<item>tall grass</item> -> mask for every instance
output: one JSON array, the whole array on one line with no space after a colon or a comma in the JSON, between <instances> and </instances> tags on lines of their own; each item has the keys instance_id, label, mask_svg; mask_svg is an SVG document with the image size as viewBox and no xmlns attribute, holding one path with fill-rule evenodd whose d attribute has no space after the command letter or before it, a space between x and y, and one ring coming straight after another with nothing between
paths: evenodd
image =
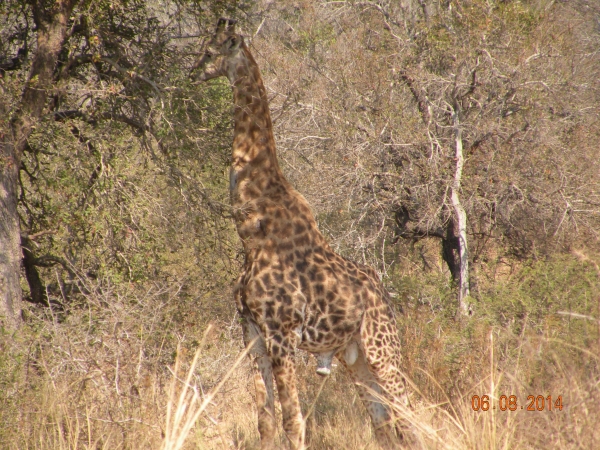
<instances>
[{"instance_id":1,"label":"tall grass","mask_svg":"<svg viewBox=\"0 0 600 450\"><path fill-rule=\"evenodd\" d=\"M197 350L191 363L184 381L180 376L181 361L179 347L174 368L171 372L172 377L167 405L166 418L165 436L161 450L178 450L182 449L193 427L217 394L238 367L242 361L246 357L254 342L250 343L235 361L231 367L214 388L206 395L202 394L198 385L193 385L192 381L207 336L213 327L209 325L205 333L201 344Z\"/></svg>"},{"instance_id":2,"label":"tall grass","mask_svg":"<svg viewBox=\"0 0 600 450\"><path fill-rule=\"evenodd\" d=\"M25 327L17 334L0 336L0 449L258 449L253 383L232 304L226 321L211 317L190 327L173 320L195 305L178 304L176 289L156 287L146 292L133 288L124 291L92 289L86 301L62 316L30 308ZM450 313L454 301L440 281L433 278L421 283L404 280L397 283L398 301L404 302L399 322L404 349L407 376L414 385L414 411L398 411L411 425L409 443L412 449L469 449L600 448L600 381L597 314L600 277L593 264L576 255L524 266L510 277L481 284L474 317L464 322L455 322ZM378 449L367 415L346 374L337 366L325 381L315 374L315 361L311 355L297 353L297 376L303 412L311 412L306 425L310 449ZM556 398L562 396L562 409L527 410L529 395ZM486 411L473 409L473 396L487 396L491 407ZM515 411L499 407L513 394L518 402ZM223 305L230 301L224 294Z\"/></svg>"}]
</instances>

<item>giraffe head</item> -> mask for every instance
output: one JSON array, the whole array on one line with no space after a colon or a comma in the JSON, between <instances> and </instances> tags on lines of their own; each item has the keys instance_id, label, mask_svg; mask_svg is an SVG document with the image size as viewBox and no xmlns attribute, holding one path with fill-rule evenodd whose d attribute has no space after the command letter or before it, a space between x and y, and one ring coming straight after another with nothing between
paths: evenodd
<instances>
[{"instance_id":1,"label":"giraffe head","mask_svg":"<svg viewBox=\"0 0 600 450\"><path fill-rule=\"evenodd\" d=\"M220 18L217 24L216 30L211 39L205 44L202 55L198 61L193 65L189 76L195 81L205 81L222 76L226 76L232 81L235 74L235 69L240 60L243 56L241 50L244 44L243 37L235 32L235 20Z\"/></svg>"}]
</instances>

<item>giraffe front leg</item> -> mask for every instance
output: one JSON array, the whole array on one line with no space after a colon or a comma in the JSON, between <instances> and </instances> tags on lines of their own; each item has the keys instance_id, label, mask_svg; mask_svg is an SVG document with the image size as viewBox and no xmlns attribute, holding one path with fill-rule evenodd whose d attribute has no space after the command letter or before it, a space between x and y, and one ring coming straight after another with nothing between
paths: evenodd
<instances>
[{"instance_id":1,"label":"giraffe front leg","mask_svg":"<svg viewBox=\"0 0 600 450\"><path fill-rule=\"evenodd\" d=\"M247 345L256 339L256 341L249 355L252 360L252 365L255 388L258 420L258 428L260 436L262 450L272 450L278 448L275 444L276 430L276 425L274 403L273 378L273 372L271 360L268 354L264 340L260 334L256 325L248 320L243 320L243 330L244 340Z\"/></svg>"},{"instance_id":2,"label":"giraffe front leg","mask_svg":"<svg viewBox=\"0 0 600 450\"><path fill-rule=\"evenodd\" d=\"M277 448L275 444L276 430L276 426L274 404L273 377L273 372L270 359L267 355L254 357L253 367L256 396L256 401L258 416L258 428L261 440L261 450L269 450Z\"/></svg>"},{"instance_id":3,"label":"giraffe front leg","mask_svg":"<svg viewBox=\"0 0 600 450\"><path fill-rule=\"evenodd\" d=\"M290 450L305 450L305 429L296 384L294 356L297 336L293 330L282 330L279 323L273 321L266 324L264 331L266 338L268 352L271 358L273 371L276 383L282 411L283 428L290 445Z\"/></svg>"},{"instance_id":4,"label":"giraffe front leg","mask_svg":"<svg viewBox=\"0 0 600 450\"><path fill-rule=\"evenodd\" d=\"M280 356L273 358L273 370L277 386L278 393L282 411L283 428L289 441L291 450L304 450L305 431L296 384L295 371L295 366L293 358L293 352L286 355Z\"/></svg>"}]
</instances>

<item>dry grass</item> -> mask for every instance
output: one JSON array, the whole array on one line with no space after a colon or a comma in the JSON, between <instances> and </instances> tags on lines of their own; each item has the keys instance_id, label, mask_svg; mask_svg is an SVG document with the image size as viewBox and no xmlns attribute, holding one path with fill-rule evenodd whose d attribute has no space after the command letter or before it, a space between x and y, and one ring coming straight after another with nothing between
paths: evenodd
<instances>
[{"instance_id":1,"label":"dry grass","mask_svg":"<svg viewBox=\"0 0 600 450\"><path fill-rule=\"evenodd\" d=\"M182 315L190 306L178 304L177 290L156 288L143 292L132 288L126 291L90 295L82 305L63 318L30 310L27 324L18 336L3 335L0 345L0 441L6 449L253 449L259 447L252 379L232 305L222 308L229 321L211 320L184 327L172 319ZM421 449L459 449L600 448L600 396L597 321L589 314L548 314L533 325L527 316L520 319L524 326L516 328L516 318L503 326L492 322L480 305L479 315L463 324L445 318L443 310L433 311L430 303L405 310L399 321L409 377L413 381L415 411L402 413L411 424L410 447ZM300 352L297 359L299 389L303 412L312 411L306 426L311 449L377 449L370 423L347 375L336 366L317 398L322 379L316 375L314 357ZM527 396L562 397L562 410L527 411ZM488 396L493 409L473 411L472 396ZM499 399L514 395L519 403L515 411L500 411ZM592 284L587 292L597 292Z\"/></svg>"},{"instance_id":2,"label":"dry grass","mask_svg":"<svg viewBox=\"0 0 600 450\"><path fill-rule=\"evenodd\" d=\"M532 387L532 380L528 378L529 366L537 358L528 352L552 347L554 343L547 339L522 338L516 359L499 362L498 352L501 342L495 342L495 336L502 331L492 329L489 334L488 353L488 372L481 374L480 379L473 378L472 386L463 392L449 393L446 402L435 404L421 399L414 414L405 415L413 424L414 448L466 449L596 448L600 438L598 431L600 416L593 406L600 398L599 383L587 374L573 370L573 361L567 362L550 350L546 355L560 370L543 380L536 380L539 387ZM597 367L598 356L579 348L580 357L584 355L585 363ZM527 398L532 395L545 397L552 396L552 411L548 406L548 402L535 404ZM489 400L489 409L474 410L474 406L484 405L473 397ZM562 410L557 409L554 405L560 395L562 399ZM514 408L507 403L512 395L516 401ZM432 385L437 385L436 380L431 378Z\"/></svg>"},{"instance_id":3,"label":"dry grass","mask_svg":"<svg viewBox=\"0 0 600 450\"><path fill-rule=\"evenodd\" d=\"M198 383L192 383L204 343L213 326L209 326L205 332L203 339L192 360L184 380L180 378L181 361L179 345L174 368L171 372L172 377L167 404L165 436L161 450L179 450L183 448L190 432L200 417L212 402L214 398L247 355L254 342L250 343L215 387L206 396L201 392Z\"/></svg>"},{"instance_id":4,"label":"dry grass","mask_svg":"<svg viewBox=\"0 0 600 450\"><path fill-rule=\"evenodd\" d=\"M3 429L3 436L12 436L8 448L70 449L87 448L175 449L186 448L258 448L252 402L245 390L251 390L247 364L239 364L243 354L234 362L228 361L229 372L219 374L220 382L204 395L197 367L203 353L198 349L183 380L180 374L184 362L177 356L170 387L165 383L166 376L156 377L137 394L118 392L115 385L100 384L98 374L91 372L86 376L58 372L43 361L44 373L29 392L22 390L16 430ZM528 358L522 356L516 361L506 362L512 367L501 367L496 363L490 363L488 372L473 382L471 389L442 403L433 403L421 397L416 403L415 411L404 415L412 425L411 447L433 449L489 449L537 448L551 443L552 448L594 448L600 442L598 404L600 400L600 385L579 368L557 356L554 361L561 370L546 380L546 389L528 388L529 382L525 377ZM358 399L344 374L337 371L326 383L307 428L312 448L376 449L372 431ZM315 398L319 381L314 374L314 363L304 364L299 357L302 394L306 411ZM527 411L527 395L563 396L563 411ZM472 411L472 395L488 395L496 410ZM515 395L520 403L516 411L498 411L498 401L502 395ZM596 364L598 358L585 349L578 349L582 362ZM522 344L525 349L553 344L541 339L537 344L527 340ZM495 344L490 341L488 351L493 362Z\"/></svg>"}]
</instances>

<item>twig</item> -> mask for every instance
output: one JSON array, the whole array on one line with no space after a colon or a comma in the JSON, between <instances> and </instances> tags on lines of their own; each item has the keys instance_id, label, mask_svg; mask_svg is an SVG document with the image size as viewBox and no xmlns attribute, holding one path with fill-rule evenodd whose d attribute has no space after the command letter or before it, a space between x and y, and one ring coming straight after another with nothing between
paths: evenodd
<instances>
[{"instance_id":1,"label":"twig","mask_svg":"<svg viewBox=\"0 0 600 450\"><path fill-rule=\"evenodd\" d=\"M308 411L304 420L305 424L306 423L313 412L317 401L323 389L328 377L324 377L322 381L315 397Z\"/></svg>"}]
</instances>

